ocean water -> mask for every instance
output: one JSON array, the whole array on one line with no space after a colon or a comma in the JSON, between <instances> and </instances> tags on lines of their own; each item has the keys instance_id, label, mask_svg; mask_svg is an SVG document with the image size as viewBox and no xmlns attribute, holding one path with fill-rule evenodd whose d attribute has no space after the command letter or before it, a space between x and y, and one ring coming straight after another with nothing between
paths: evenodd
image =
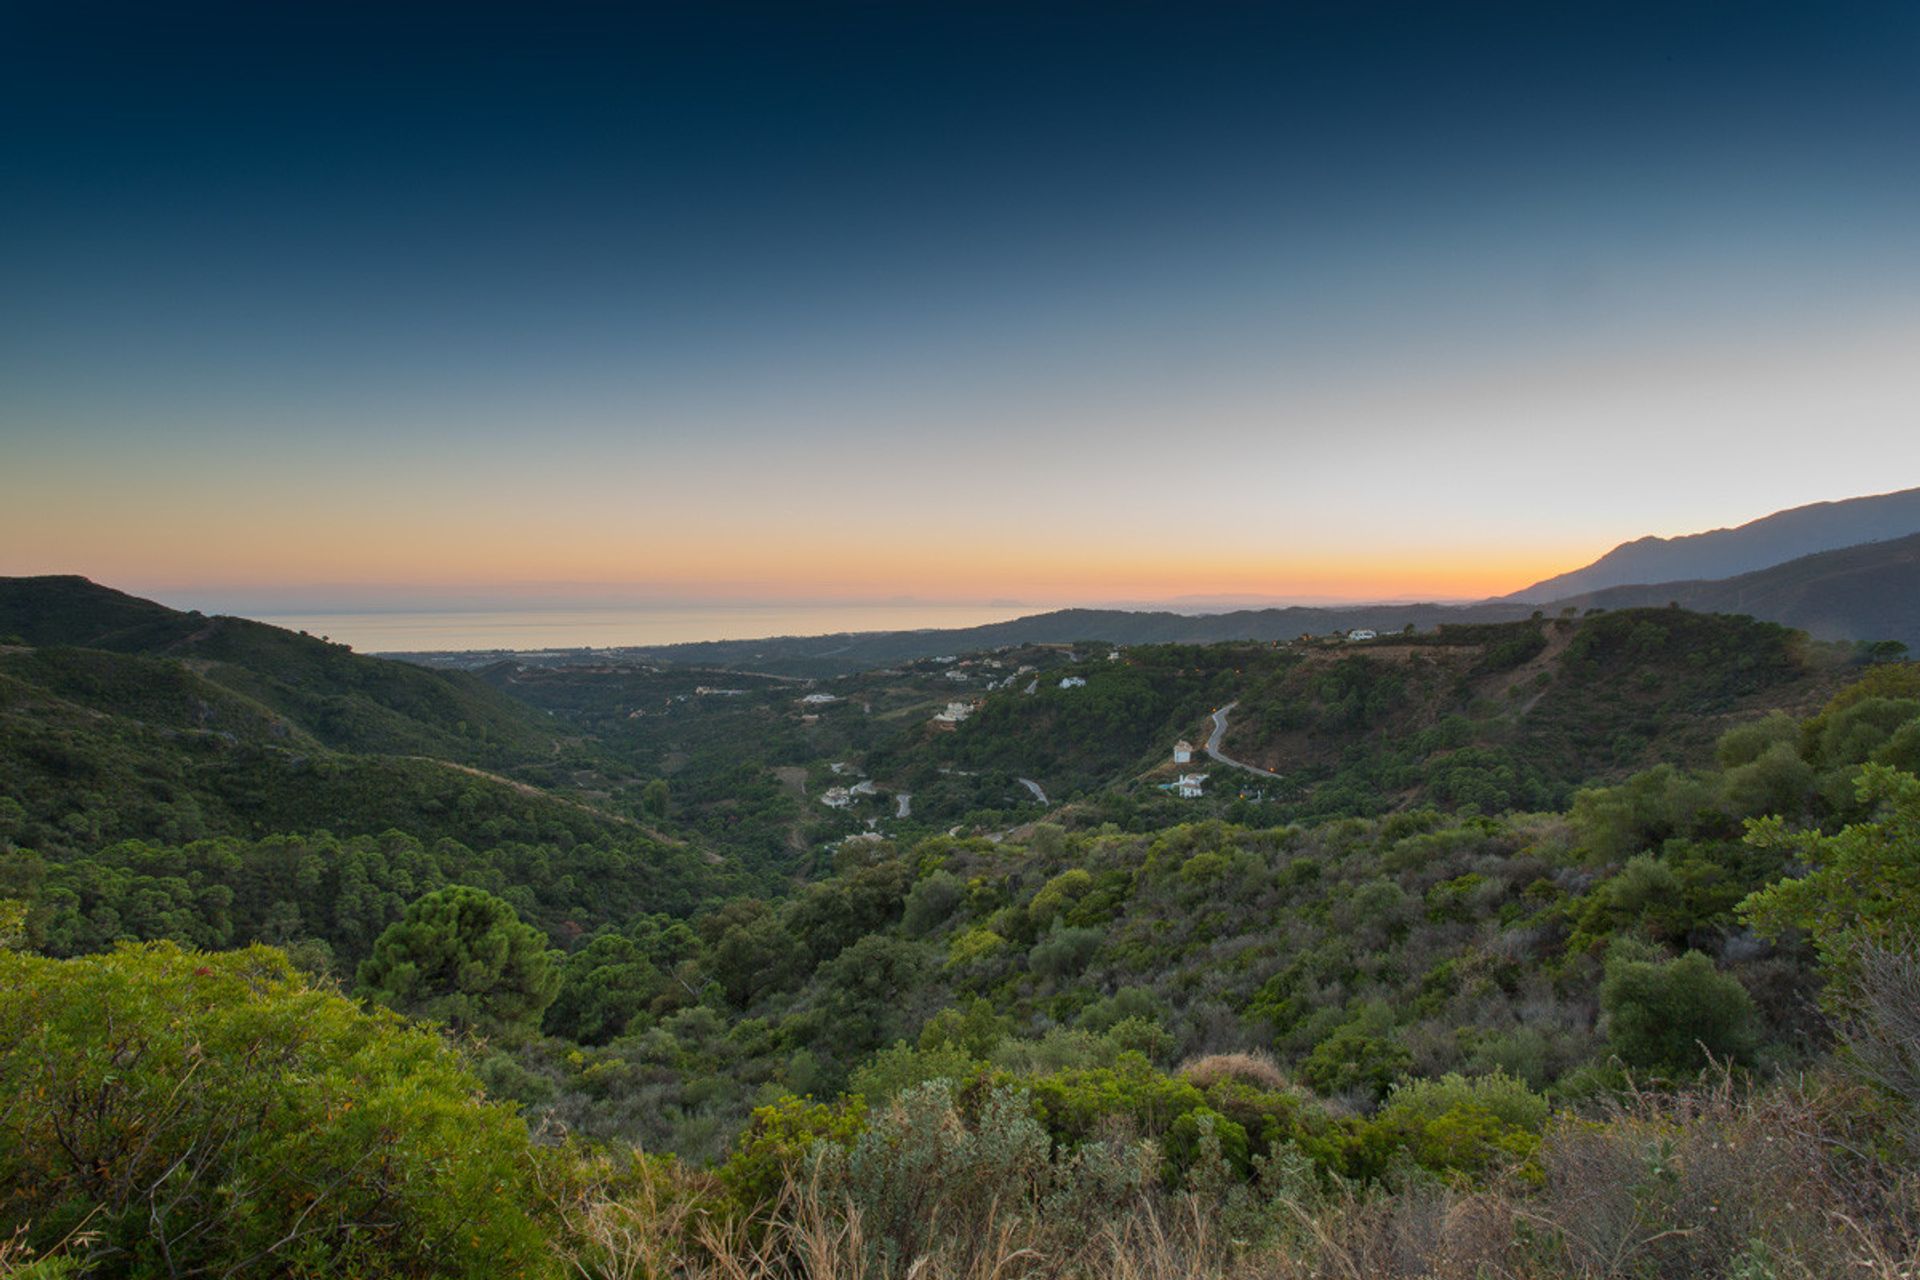
<instances>
[{"instance_id":1,"label":"ocean water","mask_svg":"<svg viewBox=\"0 0 1920 1280\"><path fill-rule=\"evenodd\" d=\"M910 604L889 605L778 605L556 609L345 612L249 615L262 622L347 643L359 652L412 652L481 649L531 650L560 648L642 646L706 640L748 639L847 632L966 627L1010 619L1043 610L1017 606Z\"/></svg>"}]
</instances>

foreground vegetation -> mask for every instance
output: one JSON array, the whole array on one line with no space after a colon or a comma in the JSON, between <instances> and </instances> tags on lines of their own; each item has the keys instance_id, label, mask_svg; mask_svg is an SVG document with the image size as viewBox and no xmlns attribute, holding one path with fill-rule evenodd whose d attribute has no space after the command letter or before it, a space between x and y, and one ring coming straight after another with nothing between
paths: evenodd
<instances>
[{"instance_id":1,"label":"foreground vegetation","mask_svg":"<svg viewBox=\"0 0 1920 1280\"><path fill-rule=\"evenodd\" d=\"M1220 649L1050 658L1088 685L1027 696L1014 681L966 732L906 742L899 769L993 768L992 751L1073 743L1089 792L1040 821L854 831L804 880L719 856L678 810L691 787L637 798L632 814L420 760L329 747L294 714L220 702L189 668L111 652L14 647L0 661L17 682L0 731L0 821L0 1275L1152 1276L1897 1277L1920 1265L1920 981L1920 666L1822 666L1779 629L1653 610L1658 616L1437 638L1361 664L1344 652ZM1280 751L1352 722L1342 763L1314 786L1374 796L1361 810L1314 818L1278 799L1183 809L1130 795L1130 761L1225 692L1241 693ZM876 675L867 703L792 729L785 748L866 746L869 767L902 738L867 721L921 706L916 675ZM269 761L250 812L287 818L277 831L240 824L207 773L172 774L185 744ZM767 716L732 698L699 720L733 738ZM606 764L646 740L605 737L566 747ZM1615 763L1583 788L1555 781L1598 752ZM67 735L58 770L41 747L51 725ZM352 823L300 822L335 805Z\"/></svg>"}]
</instances>

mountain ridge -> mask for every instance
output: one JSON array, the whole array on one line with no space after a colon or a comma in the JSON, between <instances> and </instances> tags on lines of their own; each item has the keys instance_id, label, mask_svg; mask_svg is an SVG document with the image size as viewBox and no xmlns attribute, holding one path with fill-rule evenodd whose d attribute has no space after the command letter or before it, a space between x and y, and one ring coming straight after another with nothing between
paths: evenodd
<instances>
[{"instance_id":1,"label":"mountain ridge","mask_svg":"<svg viewBox=\"0 0 1920 1280\"><path fill-rule=\"evenodd\" d=\"M1866 641L1892 640L1920 651L1920 533L1816 553L1759 570L1722 579L1622 585L1552 602L1555 607L1614 609L1674 603L1698 612L1749 614L1803 630L1816 639Z\"/></svg>"},{"instance_id":2,"label":"mountain ridge","mask_svg":"<svg viewBox=\"0 0 1920 1280\"><path fill-rule=\"evenodd\" d=\"M1623 543L1588 565L1543 580L1496 600L1503 602L1551 602L1612 587L1664 582L1719 580L1764 569L1809 555L1920 533L1920 487L1873 495L1812 503L1771 513L1736 526L1671 537L1649 535Z\"/></svg>"}]
</instances>

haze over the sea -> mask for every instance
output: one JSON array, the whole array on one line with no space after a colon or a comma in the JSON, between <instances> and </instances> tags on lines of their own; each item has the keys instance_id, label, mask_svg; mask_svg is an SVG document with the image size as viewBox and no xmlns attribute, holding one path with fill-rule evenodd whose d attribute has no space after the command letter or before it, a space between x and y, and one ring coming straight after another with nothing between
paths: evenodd
<instances>
[{"instance_id":1,"label":"haze over the sea","mask_svg":"<svg viewBox=\"0 0 1920 1280\"><path fill-rule=\"evenodd\" d=\"M252 612L256 620L346 643L365 653L495 649L512 650L646 646L697 641L848 632L958 628L1005 620L1030 611L1004 606L927 603L864 605L603 606L598 608L530 607L521 609L291 613Z\"/></svg>"}]
</instances>

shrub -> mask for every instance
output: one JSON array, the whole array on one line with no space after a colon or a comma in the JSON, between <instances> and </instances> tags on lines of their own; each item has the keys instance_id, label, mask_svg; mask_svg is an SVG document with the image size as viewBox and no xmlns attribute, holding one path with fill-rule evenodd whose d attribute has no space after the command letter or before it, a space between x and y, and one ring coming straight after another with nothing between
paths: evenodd
<instances>
[{"instance_id":1,"label":"shrub","mask_svg":"<svg viewBox=\"0 0 1920 1280\"><path fill-rule=\"evenodd\" d=\"M1401 1152L1416 1165L1430 1172L1480 1178L1503 1169L1523 1165L1538 1153L1539 1136L1535 1133L1504 1124L1489 1112L1473 1106L1460 1106L1435 1114L1384 1114L1373 1122L1371 1137L1392 1151Z\"/></svg>"},{"instance_id":2,"label":"shrub","mask_svg":"<svg viewBox=\"0 0 1920 1280\"><path fill-rule=\"evenodd\" d=\"M1849 994L1841 1034L1850 1066L1893 1101L1899 1129L1912 1154L1920 1156L1920 952L1911 938L1896 947L1864 942L1856 952L1854 980Z\"/></svg>"},{"instance_id":3,"label":"shrub","mask_svg":"<svg viewBox=\"0 0 1920 1280\"><path fill-rule=\"evenodd\" d=\"M1011 1020L996 1014L992 1002L976 996L964 1009L948 1008L936 1013L922 1028L918 1042L923 1051L952 1046L977 1059L986 1059L1011 1031Z\"/></svg>"},{"instance_id":4,"label":"shrub","mask_svg":"<svg viewBox=\"0 0 1920 1280\"><path fill-rule=\"evenodd\" d=\"M1000 1204L1027 1205L1037 1202L1046 1185L1051 1149L1047 1133L1033 1117L1031 1104L1021 1091L1004 1087L992 1091L971 1121L957 1110L949 1082L933 1081L905 1091L888 1108L873 1115L869 1129L846 1148L821 1149L822 1180L858 1214L869 1239L873 1260L893 1274L928 1252L937 1233L986 1245L985 1232Z\"/></svg>"},{"instance_id":5,"label":"shrub","mask_svg":"<svg viewBox=\"0 0 1920 1280\"><path fill-rule=\"evenodd\" d=\"M1609 959L1600 995L1607 1037L1615 1052L1629 1066L1673 1073L1689 1073L1707 1065L1708 1056L1725 1061L1743 1059L1751 1050L1754 1039L1754 1006L1738 979L1719 973L1707 957L1695 951L1666 963L1632 957L1635 953L1619 948Z\"/></svg>"},{"instance_id":6,"label":"shrub","mask_svg":"<svg viewBox=\"0 0 1920 1280\"><path fill-rule=\"evenodd\" d=\"M1076 1025L1097 1032L1104 1032L1123 1020L1132 1019L1160 1020L1165 1012L1161 1002L1145 989L1131 986L1121 988L1110 996L1101 997L1088 1004L1076 1017Z\"/></svg>"},{"instance_id":7,"label":"shrub","mask_svg":"<svg viewBox=\"0 0 1920 1280\"><path fill-rule=\"evenodd\" d=\"M1074 868L1056 876L1040 889L1028 904L1026 910L1027 918L1036 929L1045 929L1094 887L1091 873L1082 868Z\"/></svg>"},{"instance_id":8,"label":"shrub","mask_svg":"<svg viewBox=\"0 0 1920 1280\"><path fill-rule=\"evenodd\" d=\"M1151 1061L1164 1061L1173 1051L1175 1044L1174 1036L1156 1021L1148 1018L1129 1017L1115 1024L1107 1030L1105 1038L1114 1048L1117 1053L1130 1052L1137 1053Z\"/></svg>"},{"instance_id":9,"label":"shrub","mask_svg":"<svg viewBox=\"0 0 1920 1280\"><path fill-rule=\"evenodd\" d=\"M1179 1117L1168 1132L1165 1143L1169 1178L1185 1176L1201 1156L1209 1138L1218 1144L1218 1154L1236 1174L1244 1177L1251 1169L1248 1134L1243 1126L1209 1107L1202 1106Z\"/></svg>"},{"instance_id":10,"label":"shrub","mask_svg":"<svg viewBox=\"0 0 1920 1280\"><path fill-rule=\"evenodd\" d=\"M1751 895L1738 909L1764 935L1777 937L1794 927L1809 932L1838 988L1844 986L1852 952L1860 943L1885 943L1904 936L1920 913L1920 779L1882 765L1869 765L1860 772L1857 789L1862 804L1878 804L1882 811L1871 821L1853 824L1833 836L1817 832L1791 833L1777 816L1751 824L1748 843L1795 855L1810 867L1805 877L1778 881Z\"/></svg>"},{"instance_id":11,"label":"shrub","mask_svg":"<svg viewBox=\"0 0 1920 1280\"><path fill-rule=\"evenodd\" d=\"M966 968L988 961L1003 951L1007 944L1005 937L983 926L953 934L949 941L946 967L950 969Z\"/></svg>"},{"instance_id":12,"label":"shrub","mask_svg":"<svg viewBox=\"0 0 1920 1280\"><path fill-rule=\"evenodd\" d=\"M1269 1054L1257 1052L1238 1052L1210 1055L1190 1059L1179 1067L1177 1074L1204 1090L1223 1080L1233 1080L1264 1090L1279 1090L1286 1087L1287 1082L1278 1065Z\"/></svg>"},{"instance_id":13,"label":"shrub","mask_svg":"<svg viewBox=\"0 0 1920 1280\"><path fill-rule=\"evenodd\" d=\"M28 1244L43 1248L80 1228L87 1275L215 1274L265 1276L549 1274L546 1234L525 1208L535 1202L527 1128L508 1108L479 1101L479 1084L440 1037L306 985L280 952L263 948L206 955L160 942L64 962L0 951L0 1197L12 1222L31 1222Z\"/></svg>"},{"instance_id":14,"label":"shrub","mask_svg":"<svg viewBox=\"0 0 1920 1280\"><path fill-rule=\"evenodd\" d=\"M1164 1135L1179 1116L1205 1104L1205 1097L1193 1084L1158 1072L1136 1055L1123 1055L1113 1066L1059 1072L1025 1081L1044 1124L1057 1141L1068 1144L1085 1142L1114 1117L1124 1120L1134 1131L1149 1136Z\"/></svg>"},{"instance_id":15,"label":"shrub","mask_svg":"<svg viewBox=\"0 0 1920 1280\"><path fill-rule=\"evenodd\" d=\"M905 898L902 921L905 929L912 936L923 936L945 923L966 896L966 886L959 878L946 871L937 871L914 885Z\"/></svg>"},{"instance_id":16,"label":"shrub","mask_svg":"<svg viewBox=\"0 0 1920 1280\"><path fill-rule=\"evenodd\" d=\"M717 1175L740 1206L751 1211L773 1203L792 1178L801 1177L818 1144L846 1147L864 1130L866 1106L857 1098L830 1105L787 1094L770 1105L757 1108Z\"/></svg>"},{"instance_id":17,"label":"shrub","mask_svg":"<svg viewBox=\"0 0 1920 1280\"><path fill-rule=\"evenodd\" d=\"M1370 1101L1379 1099L1411 1067L1412 1055L1386 1028L1384 1016L1364 1015L1335 1029L1313 1049L1302 1065L1301 1076L1311 1087L1325 1095L1360 1094Z\"/></svg>"},{"instance_id":18,"label":"shrub","mask_svg":"<svg viewBox=\"0 0 1920 1280\"><path fill-rule=\"evenodd\" d=\"M929 1049L918 1048L897 1041L893 1046L876 1054L854 1072L849 1083L849 1092L862 1097L871 1107L883 1104L909 1089L933 1080L963 1081L977 1072L983 1065L961 1048L948 1044Z\"/></svg>"},{"instance_id":19,"label":"shrub","mask_svg":"<svg viewBox=\"0 0 1920 1280\"><path fill-rule=\"evenodd\" d=\"M1033 946L1028 958L1029 969L1037 975L1058 980L1075 976L1082 972L1097 951L1104 936L1103 931L1097 928L1064 926L1056 920L1048 934Z\"/></svg>"}]
</instances>

